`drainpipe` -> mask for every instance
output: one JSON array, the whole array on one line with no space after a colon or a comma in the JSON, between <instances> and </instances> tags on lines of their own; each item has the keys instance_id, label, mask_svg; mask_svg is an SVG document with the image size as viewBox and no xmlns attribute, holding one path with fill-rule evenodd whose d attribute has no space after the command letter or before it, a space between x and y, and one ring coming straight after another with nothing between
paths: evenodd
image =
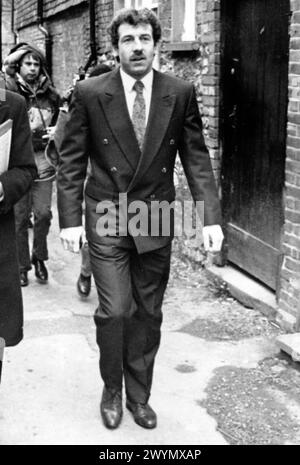
<instances>
[{"instance_id":1,"label":"drainpipe","mask_svg":"<svg viewBox=\"0 0 300 465\"><path fill-rule=\"evenodd\" d=\"M96 37L95 24L96 20L95 7L95 0L90 0L89 3L89 12L90 34L90 55L87 62L84 67L84 72L86 72L91 65L97 62L97 52Z\"/></svg>"},{"instance_id":2,"label":"drainpipe","mask_svg":"<svg viewBox=\"0 0 300 465\"><path fill-rule=\"evenodd\" d=\"M0 0L0 70L2 66L2 0Z\"/></svg>"},{"instance_id":3,"label":"drainpipe","mask_svg":"<svg viewBox=\"0 0 300 465\"><path fill-rule=\"evenodd\" d=\"M18 34L15 29L15 2L16 1L12 0L11 9L11 31L13 35L14 39L14 45L17 44L18 40Z\"/></svg>"},{"instance_id":4,"label":"drainpipe","mask_svg":"<svg viewBox=\"0 0 300 465\"><path fill-rule=\"evenodd\" d=\"M45 54L46 60L47 70L51 78L52 74L52 42L50 34L47 28L43 26L43 0L37 0L37 21L38 29L42 32L45 37Z\"/></svg>"}]
</instances>

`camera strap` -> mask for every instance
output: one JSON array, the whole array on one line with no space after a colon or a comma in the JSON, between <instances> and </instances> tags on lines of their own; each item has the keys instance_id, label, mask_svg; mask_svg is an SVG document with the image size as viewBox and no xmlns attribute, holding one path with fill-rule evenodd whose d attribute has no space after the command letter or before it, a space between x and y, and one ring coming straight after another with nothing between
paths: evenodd
<instances>
[{"instance_id":1,"label":"camera strap","mask_svg":"<svg viewBox=\"0 0 300 465\"><path fill-rule=\"evenodd\" d=\"M36 95L34 93L34 98L36 106L38 109L43 125L43 126L46 131L47 127L47 126L43 115L40 107L38 103Z\"/></svg>"}]
</instances>

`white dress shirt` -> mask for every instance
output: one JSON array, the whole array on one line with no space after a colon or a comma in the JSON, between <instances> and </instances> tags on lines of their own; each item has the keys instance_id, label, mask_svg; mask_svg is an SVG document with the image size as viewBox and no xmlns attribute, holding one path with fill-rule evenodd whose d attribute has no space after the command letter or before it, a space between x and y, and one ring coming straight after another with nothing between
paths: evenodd
<instances>
[{"instance_id":1,"label":"white dress shirt","mask_svg":"<svg viewBox=\"0 0 300 465\"><path fill-rule=\"evenodd\" d=\"M132 119L133 108L134 102L136 95L136 91L132 89L134 85L137 80L130 76L121 69L120 68L120 72L124 90L125 94L128 111L131 119ZM149 114L151 101L153 80L153 69L148 74L139 80L144 83L143 95L145 100L146 110L146 125L147 125Z\"/></svg>"}]
</instances>

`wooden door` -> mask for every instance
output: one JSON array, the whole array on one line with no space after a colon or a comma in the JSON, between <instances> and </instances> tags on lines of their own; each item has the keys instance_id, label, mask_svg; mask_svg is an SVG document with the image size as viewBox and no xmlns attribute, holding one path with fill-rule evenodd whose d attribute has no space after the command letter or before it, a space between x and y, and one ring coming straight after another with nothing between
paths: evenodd
<instances>
[{"instance_id":1,"label":"wooden door","mask_svg":"<svg viewBox=\"0 0 300 465\"><path fill-rule=\"evenodd\" d=\"M281 260L280 244L283 221L283 195L286 136L288 86L289 0L223 0L222 5L222 26L221 75L222 89L221 106L222 124L221 135L223 146L222 179L223 203L228 249L228 260L232 262L270 287L276 289Z\"/></svg>"}]
</instances>

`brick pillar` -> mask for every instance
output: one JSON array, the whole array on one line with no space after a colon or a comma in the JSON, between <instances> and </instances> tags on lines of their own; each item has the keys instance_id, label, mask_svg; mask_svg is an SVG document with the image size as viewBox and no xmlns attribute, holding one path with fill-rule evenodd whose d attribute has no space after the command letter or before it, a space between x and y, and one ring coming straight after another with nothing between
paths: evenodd
<instances>
[{"instance_id":1,"label":"brick pillar","mask_svg":"<svg viewBox=\"0 0 300 465\"><path fill-rule=\"evenodd\" d=\"M285 183L285 220L283 236L283 250L284 256L281 273L280 285L278 319L281 325L287 329L300 331L300 32L299 28L300 20L300 0L291 0L291 9L293 12L291 20L290 43L289 84L289 94L287 136L286 170Z\"/></svg>"},{"instance_id":2,"label":"brick pillar","mask_svg":"<svg viewBox=\"0 0 300 465\"><path fill-rule=\"evenodd\" d=\"M113 7L114 2L111 0L98 0L96 8L97 12L97 21L98 25L97 34L97 42L99 47L100 54L104 54L106 52L111 50L111 44L110 39L107 32L107 28L110 23L112 19L114 14Z\"/></svg>"},{"instance_id":3,"label":"brick pillar","mask_svg":"<svg viewBox=\"0 0 300 465\"><path fill-rule=\"evenodd\" d=\"M220 85L220 33L221 27L220 0L198 0L197 5L197 31L199 40L202 59L201 82L202 103L201 107L203 118L205 139L210 155L214 171L217 181L219 180L220 168L220 153L219 130L219 109L220 95L219 91Z\"/></svg>"},{"instance_id":4,"label":"brick pillar","mask_svg":"<svg viewBox=\"0 0 300 465\"><path fill-rule=\"evenodd\" d=\"M9 0L2 0L2 59L4 60L10 50L14 44L14 36L11 30L11 1Z\"/></svg>"}]
</instances>

